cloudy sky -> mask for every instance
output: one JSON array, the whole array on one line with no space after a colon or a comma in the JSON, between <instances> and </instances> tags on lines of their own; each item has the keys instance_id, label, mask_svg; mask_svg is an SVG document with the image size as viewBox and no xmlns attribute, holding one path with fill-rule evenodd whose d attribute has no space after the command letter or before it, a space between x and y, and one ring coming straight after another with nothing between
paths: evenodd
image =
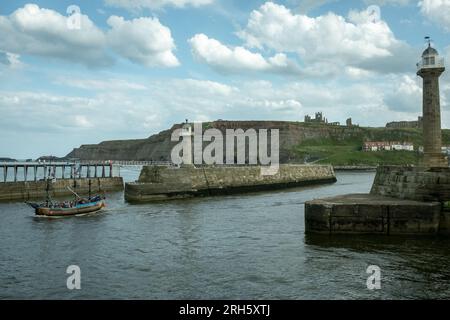
<instances>
[{"instance_id":1,"label":"cloudy sky","mask_svg":"<svg viewBox=\"0 0 450 320\"><path fill-rule=\"evenodd\" d=\"M245 0L68 0L18 1L0 0L0 157L27 158L48 155L63 156L79 145L115 139L145 138L187 118L193 122L222 119L239 120L279 120L302 121L305 114L321 111L332 121L344 122L347 117L364 126L384 126L386 122L394 120L414 120L421 112L421 81L415 74L417 62L424 47L424 36L430 35L440 53L450 61L450 0L366 0L354 1L320 0ZM450 128L450 71L441 78L441 104L443 111L443 127Z\"/></svg>"}]
</instances>

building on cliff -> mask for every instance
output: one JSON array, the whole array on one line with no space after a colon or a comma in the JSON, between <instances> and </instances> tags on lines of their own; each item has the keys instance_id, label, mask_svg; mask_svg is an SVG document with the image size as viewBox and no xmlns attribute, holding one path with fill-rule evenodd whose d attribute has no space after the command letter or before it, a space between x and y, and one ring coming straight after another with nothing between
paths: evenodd
<instances>
[{"instance_id":1,"label":"building on cliff","mask_svg":"<svg viewBox=\"0 0 450 320\"><path fill-rule=\"evenodd\" d=\"M322 112L316 112L315 114L315 118L313 118L309 115L305 115L304 120L305 123L311 123L324 124L334 126L340 126L340 122L328 122L327 118L324 117ZM350 121L351 123L351 118Z\"/></svg>"},{"instance_id":2,"label":"building on cliff","mask_svg":"<svg viewBox=\"0 0 450 320\"><path fill-rule=\"evenodd\" d=\"M369 152L374 151L414 151L414 146L413 144L408 142L386 141L365 141L363 147L363 151Z\"/></svg>"},{"instance_id":3,"label":"building on cliff","mask_svg":"<svg viewBox=\"0 0 450 320\"><path fill-rule=\"evenodd\" d=\"M310 117L312 116L306 115L305 114L304 122L307 123L318 123L327 124L328 122L326 118L324 117L323 116L322 112L316 112L315 114L315 118Z\"/></svg>"}]
</instances>

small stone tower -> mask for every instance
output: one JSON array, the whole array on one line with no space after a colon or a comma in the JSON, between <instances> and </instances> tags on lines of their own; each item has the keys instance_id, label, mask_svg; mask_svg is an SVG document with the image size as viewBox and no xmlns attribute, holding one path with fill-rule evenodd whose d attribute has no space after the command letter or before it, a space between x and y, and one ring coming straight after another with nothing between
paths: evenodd
<instances>
[{"instance_id":1,"label":"small stone tower","mask_svg":"<svg viewBox=\"0 0 450 320\"><path fill-rule=\"evenodd\" d=\"M441 132L440 98L439 87L439 78L445 70L444 61L439 55L436 49L433 49L429 40L428 47L422 54L422 59L417 65L418 68L417 75L423 78L423 132L424 154L424 165L428 167L448 167L448 163L445 157L442 153L441 146L442 141Z\"/></svg>"}]
</instances>

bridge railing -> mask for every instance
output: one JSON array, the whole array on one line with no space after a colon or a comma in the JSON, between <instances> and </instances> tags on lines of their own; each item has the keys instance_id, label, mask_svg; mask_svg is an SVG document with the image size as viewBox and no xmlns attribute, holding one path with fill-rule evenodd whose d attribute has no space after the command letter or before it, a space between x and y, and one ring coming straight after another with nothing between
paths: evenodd
<instances>
[{"instance_id":1,"label":"bridge railing","mask_svg":"<svg viewBox=\"0 0 450 320\"><path fill-rule=\"evenodd\" d=\"M102 178L120 176L120 170L114 169L118 167L118 166L111 163L107 164L103 163L76 163L60 162L44 163L34 162L22 163L19 162L15 163L0 163L0 182L34 181L50 179L63 179L86 178Z\"/></svg>"}]
</instances>

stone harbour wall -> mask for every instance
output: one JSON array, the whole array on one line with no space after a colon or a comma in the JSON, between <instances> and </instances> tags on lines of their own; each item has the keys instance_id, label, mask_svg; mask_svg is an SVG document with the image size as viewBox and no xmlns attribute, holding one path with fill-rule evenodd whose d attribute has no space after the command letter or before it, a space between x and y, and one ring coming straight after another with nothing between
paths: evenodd
<instances>
[{"instance_id":1,"label":"stone harbour wall","mask_svg":"<svg viewBox=\"0 0 450 320\"><path fill-rule=\"evenodd\" d=\"M440 225L441 217L441 204L438 202L421 202L409 200L402 200L393 198L364 194L353 194L330 198L313 200L305 203L305 233L343 234L373 234L396 235L429 235L444 231Z\"/></svg>"},{"instance_id":2,"label":"stone harbour wall","mask_svg":"<svg viewBox=\"0 0 450 320\"><path fill-rule=\"evenodd\" d=\"M391 166L382 166L377 169L377 173L371 190L371 194L391 197L421 201L435 201L442 202L450 201L450 168L437 168Z\"/></svg>"},{"instance_id":3,"label":"stone harbour wall","mask_svg":"<svg viewBox=\"0 0 450 320\"><path fill-rule=\"evenodd\" d=\"M10 182L0 183L0 201L19 200L25 200L45 198L46 196L47 181L30 181L28 182ZM82 178L80 179L58 179L54 182L50 182L50 195L53 197L72 195L71 191L69 191L67 187L74 189L79 195L87 195L89 190L89 179ZM91 192L96 193L106 191L118 191L123 190L123 181L122 177L108 177L106 178L91 178Z\"/></svg>"},{"instance_id":4,"label":"stone harbour wall","mask_svg":"<svg viewBox=\"0 0 450 320\"><path fill-rule=\"evenodd\" d=\"M179 167L147 166L143 168L138 181L133 183L126 183L125 188L125 199L130 202L138 202L153 201L189 197L199 195L215 195L278 189L318 183L327 183L336 182L336 177L332 166L324 165L280 165L278 173L274 175L261 175L261 166L206 166L202 167L186 166Z\"/></svg>"},{"instance_id":5,"label":"stone harbour wall","mask_svg":"<svg viewBox=\"0 0 450 320\"><path fill-rule=\"evenodd\" d=\"M310 233L345 234L363 233L392 235L407 234L422 235L433 234L450 235L450 168L434 167L382 166L378 168L370 194L360 194L346 195L323 199L312 200L305 203L305 232Z\"/></svg>"}]
</instances>

